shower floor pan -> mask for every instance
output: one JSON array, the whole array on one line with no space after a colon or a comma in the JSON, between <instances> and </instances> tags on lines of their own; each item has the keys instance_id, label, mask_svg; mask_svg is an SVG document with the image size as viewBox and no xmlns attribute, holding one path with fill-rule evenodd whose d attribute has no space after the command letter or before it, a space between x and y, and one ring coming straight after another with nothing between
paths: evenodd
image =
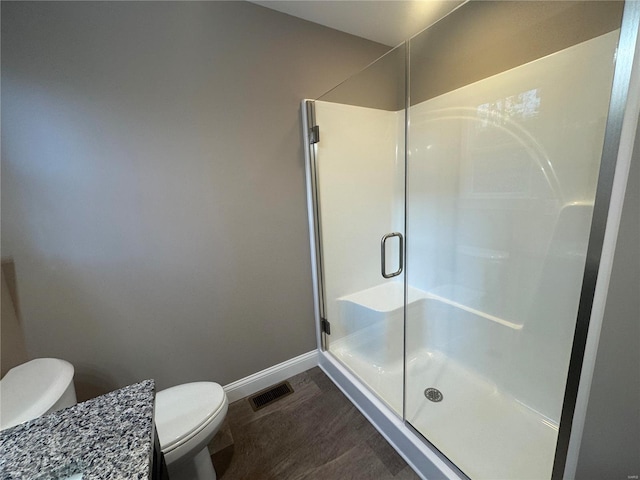
<instances>
[{"instance_id":1,"label":"shower floor pan","mask_svg":"<svg viewBox=\"0 0 640 480\"><path fill-rule=\"evenodd\" d=\"M495 385L439 352L424 350L415 351L407 360L407 409L406 420L468 476L474 480L503 478L538 479L550 478L557 437L557 425L510 396L498 390ZM373 363L350 349L348 344L335 343L330 352L393 410L402 417L403 361L399 360L383 365ZM429 401L424 394L426 388L437 388L444 398L438 402Z\"/></svg>"}]
</instances>

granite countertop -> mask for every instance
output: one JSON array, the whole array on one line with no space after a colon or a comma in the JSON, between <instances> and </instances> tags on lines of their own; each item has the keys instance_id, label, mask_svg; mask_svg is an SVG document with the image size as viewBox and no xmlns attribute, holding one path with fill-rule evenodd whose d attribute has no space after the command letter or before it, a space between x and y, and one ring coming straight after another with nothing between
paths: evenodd
<instances>
[{"instance_id":1,"label":"granite countertop","mask_svg":"<svg viewBox=\"0 0 640 480\"><path fill-rule=\"evenodd\" d=\"M154 380L147 380L50 414L0 432L0 479L34 479L38 480L63 479L81 472L83 480L104 479L147 479L151 477L154 442L154 427L153 420L155 392Z\"/></svg>"}]
</instances>

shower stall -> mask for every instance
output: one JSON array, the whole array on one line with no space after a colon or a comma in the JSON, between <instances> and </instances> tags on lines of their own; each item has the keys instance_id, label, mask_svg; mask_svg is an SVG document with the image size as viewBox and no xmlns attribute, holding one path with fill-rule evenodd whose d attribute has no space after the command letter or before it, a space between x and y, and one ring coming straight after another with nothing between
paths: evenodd
<instances>
[{"instance_id":1,"label":"shower stall","mask_svg":"<svg viewBox=\"0 0 640 480\"><path fill-rule=\"evenodd\" d=\"M559 478L563 476L612 182L638 26L638 5L617 2L469 1L321 97L303 102L309 207L321 365L423 476L482 479Z\"/></svg>"}]
</instances>

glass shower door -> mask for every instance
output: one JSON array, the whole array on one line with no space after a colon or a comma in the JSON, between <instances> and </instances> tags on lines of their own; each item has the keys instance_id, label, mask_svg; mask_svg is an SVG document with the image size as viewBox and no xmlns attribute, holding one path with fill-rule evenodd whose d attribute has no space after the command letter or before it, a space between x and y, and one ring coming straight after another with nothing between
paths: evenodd
<instances>
[{"instance_id":1,"label":"glass shower door","mask_svg":"<svg viewBox=\"0 0 640 480\"><path fill-rule=\"evenodd\" d=\"M404 74L405 46L393 50L366 69L314 101L315 120L319 133L319 141L315 145L316 202L318 207L321 264L324 302L325 348L397 413L402 414L403 388L404 304L404 161L405 83Z\"/></svg>"},{"instance_id":2,"label":"glass shower door","mask_svg":"<svg viewBox=\"0 0 640 480\"><path fill-rule=\"evenodd\" d=\"M472 479L522 478L543 479L551 476L583 272L608 108L622 8L619 2L483 2L469 2L410 41L410 95L407 168L407 284L415 299L408 304L406 326L406 420Z\"/></svg>"}]
</instances>

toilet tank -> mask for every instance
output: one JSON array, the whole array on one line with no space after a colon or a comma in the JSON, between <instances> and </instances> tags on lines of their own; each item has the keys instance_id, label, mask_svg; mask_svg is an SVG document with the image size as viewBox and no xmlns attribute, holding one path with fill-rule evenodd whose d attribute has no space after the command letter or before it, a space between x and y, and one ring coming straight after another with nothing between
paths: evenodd
<instances>
[{"instance_id":1,"label":"toilet tank","mask_svg":"<svg viewBox=\"0 0 640 480\"><path fill-rule=\"evenodd\" d=\"M74 367L68 362L63 360L50 358L35 359L11 369L0 382L0 430L6 429L60 409L77 404L75 389L73 383Z\"/></svg>"}]
</instances>

